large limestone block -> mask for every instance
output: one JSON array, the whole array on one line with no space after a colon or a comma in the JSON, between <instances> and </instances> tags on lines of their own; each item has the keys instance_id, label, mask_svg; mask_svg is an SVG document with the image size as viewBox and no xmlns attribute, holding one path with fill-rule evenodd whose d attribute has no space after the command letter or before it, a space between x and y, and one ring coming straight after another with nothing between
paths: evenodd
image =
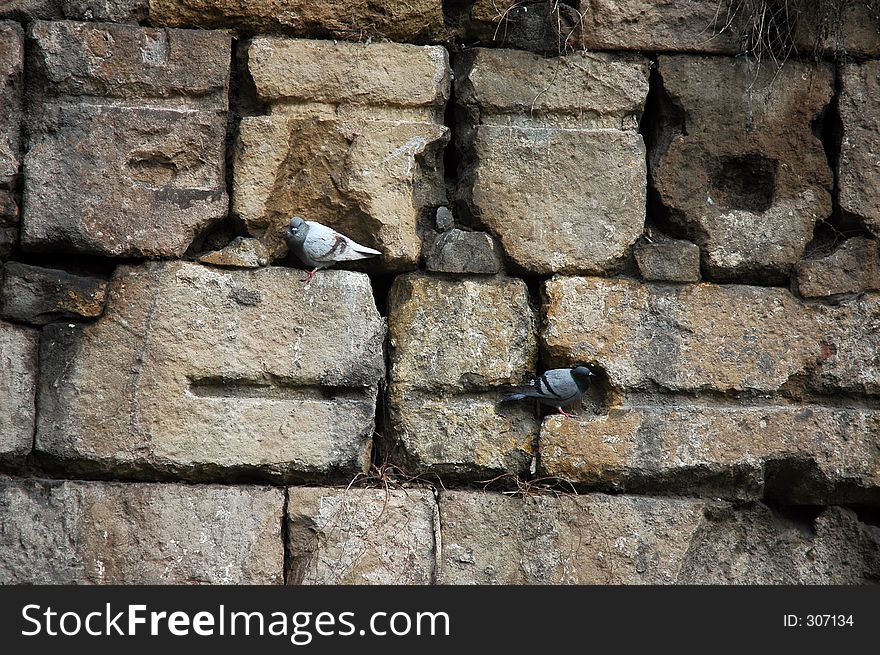
<instances>
[{"instance_id":1,"label":"large limestone block","mask_svg":"<svg viewBox=\"0 0 880 655\"><path fill-rule=\"evenodd\" d=\"M283 33L304 37L335 38L355 41L373 38L400 41L424 42L445 34L442 0L337 0L149 0L151 24L187 27L231 28L251 33Z\"/></svg>"},{"instance_id":2,"label":"large limestone block","mask_svg":"<svg viewBox=\"0 0 880 655\"><path fill-rule=\"evenodd\" d=\"M288 490L287 521L287 539L291 562L287 575L287 584L429 584L433 582L435 549L440 527L436 519L437 508L433 492L427 489L407 488L390 490L353 488L343 489L293 487Z\"/></svg>"},{"instance_id":3,"label":"large limestone block","mask_svg":"<svg viewBox=\"0 0 880 655\"><path fill-rule=\"evenodd\" d=\"M644 229L646 181L644 144L636 129L648 90L648 60L635 56L580 53L550 60L519 51L476 49L459 56L456 65L456 90L459 113L460 199L471 216L499 237L507 254L519 268L535 273L607 271L620 261Z\"/></svg>"},{"instance_id":4,"label":"large limestone block","mask_svg":"<svg viewBox=\"0 0 880 655\"><path fill-rule=\"evenodd\" d=\"M23 31L18 24L10 22L0 22L0 230L6 224L17 223L19 216L18 204L16 198L18 184L21 150L22 103L22 91L24 59L24 44Z\"/></svg>"},{"instance_id":5,"label":"large limestone block","mask_svg":"<svg viewBox=\"0 0 880 655\"><path fill-rule=\"evenodd\" d=\"M826 510L806 524L775 514L762 505L738 506L697 500L631 496L575 495L511 497L477 492L449 491L440 494L442 537L438 581L445 584L659 584L689 583L764 584L842 584L865 583L876 577L880 564L876 549L880 546L880 529L860 522L853 511L835 507Z\"/></svg>"},{"instance_id":6,"label":"large limestone block","mask_svg":"<svg viewBox=\"0 0 880 655\"><path fill-rule=\"evenodd\" d=\"M524 281L507 278L468 277L444 278L415 274L397 277L389 297L389 322L391 377L388 438L405 468L414 471L428 470L464 477L505 472L521 472L529 466L537 425L533 407L527 404L499 404L499 387L522 382L534 370L537 352L534 321Z\"/></svg>"},{"instance_id":7,"label":"large limestone block","mask_svg":"<svg viewBox=\"0 0 880 655\"><path fill-rule=\"evenodd\" d=\"M0 461L12 461L21 459L32 450L35 418L35 397L37 369L38 333L30 329L0 321Z\"/></svg>"},{"instance_id":8,"label":"large limestone block","mask_svg":"<svg viewBox=\"0 0 880 655\"><path fill-rule=\"evenodd\" d=\"M334 473L349 476L364 469L369 459L378 381L384 377L383 322L376 309L367 276L337 270L319 274L310 285L301 285L297 271L283 268L229 271L178 262L120 267L111 284L105 316L90 325L53 324L44 328L37 447L40 451L84 468L123 472L142 471L200 479L252 471L274 476L301 478Z\"/></svg>"},{"instance_id":9,"label":"large limestone block","mask_svg":"<svg viewBox=\"0 0 880 655\"><path fill-rule=\"evenodd\" d=\"M830 66L814 66L790 61L779 71L768 65L758 70L747 59L684 56L661 56L658 64L664 96L649 158L652 179L670 220L701 247L704 269L712 279L761 282L786 279L793 264L803 256L807 243L812 239L815 222L830 217L832 176L821 141L813 132L833 94L833 76Z\"/></svg>"},{"instance_id":10,"label":"large limestone block","mask_svg":"<svg viewBox=\"0 0 880 655\"><path fill-rule=\"evenodd\" d=\"M21 244L28 250L77 252L119 257L180 257L197 234L228 213L224 167L231 37L218 32L144 29L132 26L58 22L35 22L29 30L28 147L24 163L24 219Z\"/></svg>"},{"instance_id":11,"label":"large limestone block","mask_svg":"<svg viewBox=\"0 0 880 655\"><path fill-rule=\"evenodd\" d=\"M4 518L0 539L0 580L4 584L274 584L282 583L284 560L282 530L284 490L252 486L190 486L186 485L55 481L0 477L0 513Z\"/></svg>"},{"instance_id":12,"label":"large limestone block","mask_svg":"<svg viewBox=\"0 0 880 655\"><path fill-rule=\"evenodd\" d=\"M736 498L743 497L762 498L766 494L792 502L823 504L831 502L854 503L880 500L880 459L875 442L880 431L880 414L870 410L784 405L742 407L698 406L612 408L605 416L546 417L540 439L542 474L602 488L623 488L629 491L656 490Z\"/></svg>"},{"instance_id":13,"label":"large limestone block","mask_svg":"<svg viewBox=\"0 0 880 655\"><path fill-rule=\"evenodd\" d=\"M248 45L248 67L259 98L269 105L269 115L244 117L236 144L233 208L251 235L259 237L275 259L288 253L282 235L294 213L327 224L364 244L384 252L379 265L396 270L416 267L421 250L417 229L420 216L445 202L442 153L449 131L443 124L443 109L450 93L448 55L444 48L389 43L357 44L258 37Z\"/></svg>"},{"instance_id":14,"label":"large limestone block","mask_svg":"<svg viewBox=\"0 0 880 655\"><path fill-rule=\"evenodd\" d=\"M700 285L685 287L593 278L555 278L544 284L546 318L542 333L543 345L552 363L575 361L595 362L607 372L611 386L623 390L660 388L677 392L717 391L765 394L783 391L799 394L804 387L826 393L849 392L874 395L880 394L880 364L876 357L880 320L880 296L867 294L838 308L801 303L788 290L768 287Z\"/></svg>"},{"instance_id":15,"label":"large limestone block","mask_svg":"<svg viewBox=\"0 0 880 655\"><path fill-rule=\"evenodd\" d=\"M844 65L841 77L840 112L843 128L839 165L840 204L845 213L860 220L874 235L880 236L880 135L880 61Z\"/></svg>"}]
</instances>

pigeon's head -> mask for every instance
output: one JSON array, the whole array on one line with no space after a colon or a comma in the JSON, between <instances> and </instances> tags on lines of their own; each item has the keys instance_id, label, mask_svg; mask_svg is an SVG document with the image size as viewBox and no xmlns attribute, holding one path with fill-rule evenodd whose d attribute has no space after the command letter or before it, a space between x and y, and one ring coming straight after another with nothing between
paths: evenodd
<instances>
[{"instance_id":1,"label":"pigeon's head","mask_svg":"<svg viewBox=\"0 0 880 655\"><path fill-rule=\"evenodd\" d=\"M291 220L284 237L289 241L300 244L304 242L309 229L307 223L302 217L294 216Z\"/></svg>"},{"instance_id":2,"label":"pigeon's head","mask_svg":"<svg viewBox=\"0 0 880 655\"><path fill-rule=\"evenodd\" d=\"M571 373L572 377L575 381L580 389L584 389L588 388L592 380L596 375L590 367L586 365L579 365L571 368Z\"/></svg>"}]
</instances>

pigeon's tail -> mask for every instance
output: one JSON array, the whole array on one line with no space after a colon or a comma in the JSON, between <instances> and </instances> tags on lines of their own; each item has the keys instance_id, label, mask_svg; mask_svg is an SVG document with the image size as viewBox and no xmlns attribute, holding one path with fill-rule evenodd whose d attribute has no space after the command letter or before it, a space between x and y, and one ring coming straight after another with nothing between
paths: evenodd
<instances>
[{"instance_id":1,"label":"pigeon's tail","mask_svg":"<svg viewBox=\"0 0 880 655\"><path fill-rule=\"evenodd\" d=\"M352 247L352 250L360 255L364 258L381 255L383 254L382 252L374 249L369 248L360 244L355 243Z\"/></svg>"},{"instance_id":2,"label":"pigeon's tail","mask_svg":"<svg viewBox=\"0 0 880 655\"><path fill-rule=\"evenodd\" d=\"M530 396L526 393L523 393L521 389L533 389L530 387L513 387L508 390L510 393L502 398L500 402L507 402L521 400Z\"/></svg>"}]
</instances>

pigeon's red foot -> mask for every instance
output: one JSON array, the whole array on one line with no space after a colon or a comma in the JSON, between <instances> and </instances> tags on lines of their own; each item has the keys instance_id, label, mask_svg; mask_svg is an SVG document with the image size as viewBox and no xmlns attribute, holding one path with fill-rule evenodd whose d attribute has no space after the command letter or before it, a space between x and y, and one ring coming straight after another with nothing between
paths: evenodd
<instances>
[{"instance_id":1,"label":"pigeon's red foot","mask_svg":"<svg viewBox=\"0 0 880 655\"><path fill-rule=\"evenodd\" d=\"M573 417L576 415L575 414L567 412L561 407L558 407L558 412L564 416L569 417Z\"/></svg>"},{"instance_id":2,"label":"pigeon's red foot","mask_svg":"<svg viewBox=\"0 0 880 655\"><path fill-rule=\"evenodd\" d=\"M315 268L313 269L307 273L306 277L301 280L304 284L312 280L316 273L319 269Z\"/></svg>"}]
</instances>

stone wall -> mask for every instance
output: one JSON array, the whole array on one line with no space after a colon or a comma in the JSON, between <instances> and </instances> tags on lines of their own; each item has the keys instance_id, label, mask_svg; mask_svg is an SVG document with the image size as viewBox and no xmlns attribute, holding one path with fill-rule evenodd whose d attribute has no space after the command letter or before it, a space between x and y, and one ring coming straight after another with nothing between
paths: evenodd
<instances>
[{"instance_id":1,"label":"stone wall","mask_svg":"<svg viewBox=\"0 0 880 655\"><path fill-rule=\"evenodd\" d=\"M741 55L743 35L714 0L687 2L359 0L11 0L0 8L0 583L470 584L479 583L863 583L880 581L880 27L872 2L849 2L831 32L799 22L792 55L782 68ZM308 283L281 235L293 214L324 223L383 253L379 258L320 272ZM524 402L501 402L506 388L550 367L593 365L599 378L569 418Z\"/></svg>"}]
</instances>

